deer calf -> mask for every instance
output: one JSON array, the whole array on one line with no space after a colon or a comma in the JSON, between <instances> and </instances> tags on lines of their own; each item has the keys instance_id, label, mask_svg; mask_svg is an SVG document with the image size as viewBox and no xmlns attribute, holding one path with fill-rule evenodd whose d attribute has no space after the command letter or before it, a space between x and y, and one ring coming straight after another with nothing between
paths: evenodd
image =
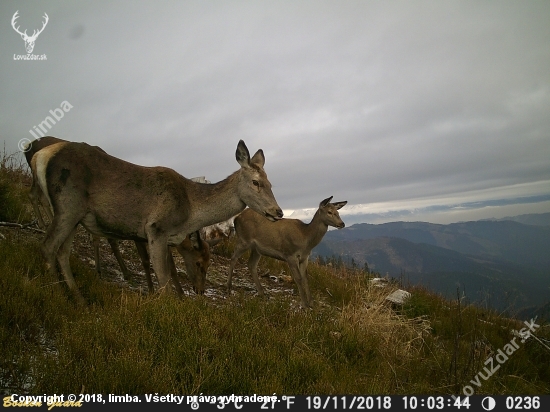
<instances>
[{"instance_id":1,"label":"deer calf","mask_svg":"<svg viewBox=\"0 0 550 412\"><path fill-rule=\"evenodd\" d=\"M283 219L273 222L269 221L253 210L247 209L235 218L234 222L236 234L236 242L229 269L227 286L229 291L231 290L232 276L236 261L247 250L251 251L248 266L260 295L264 294L263 289L258 279L257 266L262 255L285 261L288 265L299 292L302 306L311 308L313 303L311 296L306 274L309 255L314 247L318 245L330 226L340 229L345 226L337 211L345 205L347 201L330 203L332 196L321 202L311 222L307 224L297 219Z\"/></svg>"}]
</instances>

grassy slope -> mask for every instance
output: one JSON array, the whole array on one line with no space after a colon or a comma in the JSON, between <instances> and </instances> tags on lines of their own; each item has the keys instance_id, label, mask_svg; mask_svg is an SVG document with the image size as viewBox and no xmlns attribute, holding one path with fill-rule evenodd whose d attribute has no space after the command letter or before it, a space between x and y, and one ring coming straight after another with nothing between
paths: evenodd
<instances>
[{"instance_id":1,"label":"grassy slope","mask_svg":"<svg viewBox=\"0 0 550 412\"><path fill-rule=\"evenodd\" d=\"M513 339L508 330L519 327L517 322L471 306L462 306L459 300L449 301L419 288L412 289L413 296L406 306L396 312L382 301L389 291L370 287L364 276L310 264L309 273L313 293L320 303L315 311L296 310L296 296L285 295L263 300L238 291L223 301L194 296L182 300L171 296L145 296L101 279L75 255L71 261L77 283L89 304L87 312L76 308L64 284L44 271L39 249L40 236L26 230L0 227L0 323L0 388L5 393L103 393L126 394L160 393L201 394L459 394L483 368L485 359ZM550 352L530 338L486 381L482 379L476 394L550 394ZM26 197L29 181L28 173L15 162L7 163L5 155L0 172L0 199L11 206L1 219L24 222L31 219ZM259 265L276 272L282 267L280 263L264 258ZM550 339L549 327L543 326L536 333L539 338Z\"/></svg>"}]
</instances>

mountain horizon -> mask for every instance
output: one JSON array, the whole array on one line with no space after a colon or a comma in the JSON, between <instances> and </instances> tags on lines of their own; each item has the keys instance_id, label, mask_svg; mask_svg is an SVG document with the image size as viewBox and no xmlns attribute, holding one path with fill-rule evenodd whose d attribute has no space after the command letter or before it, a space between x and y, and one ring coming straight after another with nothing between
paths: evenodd
<instances>
[{"instance_id":1,"label":"mountain horizon","mask_svg":"<svg viewBox=\"0 0 550 412\"><path fill-rule=\"evenodd\" d=\"M550 254L547 249L550 244L550 213L513 216L505 219L483 220L448 224L437 224L422 222L394 222L379 224L360 223L338 230L328 232L322 241L312 252L312 258L338 256L345 262L362 267L366 264L370 270L384 276L398 278L415 285L421 284L448 297L456 296L458 288L473 302L490 306L500 310L515 312L535 312L550 301Z\"/></svg>"}]
</instances>

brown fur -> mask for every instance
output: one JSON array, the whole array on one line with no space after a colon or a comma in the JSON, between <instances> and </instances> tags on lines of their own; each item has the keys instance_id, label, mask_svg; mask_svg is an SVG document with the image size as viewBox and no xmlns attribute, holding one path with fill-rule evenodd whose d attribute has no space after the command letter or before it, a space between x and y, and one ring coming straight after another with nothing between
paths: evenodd
<instances>
[{"instance_id":1,"label":"brown fur","mask_svg":"<svg viewBox=\"0 0 550 412\"><path fill-rule=\"evenodd\" d=\"M331 197L322 201L311 222L307 224L297 219L283 219L273 222L269 222L251 209L247 209L235 218L236 243L232 257L228 275L228 290L231 291L232 275L236 261L247 250L251 251L248 266L256 285L257 290L260 295L265 294L257 276L257 265L262 255L277 259L287 263L300 295L302 306L311 308L313 304L307 278L307 269L308 259L312 249L319 244L330 226L341 228L345 226L339 215L338 210L345 205L347 201L330 203Z\"/></svg>"},{"instance_id":2,"label":"brown fur","mask_svg":"<svg viewBox=\"0 0 550 412\"><path fill-rule=\"evenodd\" d=\"M202 227L226 220L243 210L247 205L273 221L282 218L282 212L271 191L271 185L263 168L265 158L261 149L251 158L244 142L240 141L237 147L236 158L241 168L224 180L215 184L195 183L166 167L146 167L133 164L105 153L85 143L61 142L43 148L32 157L37 178L43 192L48 195L53 211L53 220L47 230L42 249L50 270L54 271L56 257L69 288L82 300L71 271L68 259L75 230L79 223L96 236L147 242L153 268L159 281L160 288L164 290L170 278L172 256L168 247L180 244L188 234L197 231Z\"/></svg>"},{"instance_id":3,"label":"brown fur","mask_svg":"<svg viewBox=\"0 0 550 412\"><path fill-rule=\"evenodd\" d=\"M194 291L199 294L204 293L205 287L206 275L210 262L209 243L203 241L196 231L195 233L187 236L176 248L184 259L188 276L192 282ZM68 141L51 136L46 136L30 143L25 149L25 156L33 175L33 180L29 196L40 227L46 228L45 222L39 208L41 202L51 223L53 217L48 200L37 183L35 163L31 161L35 154L42 149L57 143L67 142ZM145 242L134 241L145 272L149 290L152 294L154 290L151 274L151 268L149 256ZM121 255L117 240L108 237L109 244L126 280L133 276L127 268ZM99 237L92 234L96 268L97 273L101 273L101 262L99 254ZM184 294L177 276L175 265L171 269L171 275L172 281L178 293ZM98 150L105 153L99 146L93 146Z\"/></svg>"}]
</instances>

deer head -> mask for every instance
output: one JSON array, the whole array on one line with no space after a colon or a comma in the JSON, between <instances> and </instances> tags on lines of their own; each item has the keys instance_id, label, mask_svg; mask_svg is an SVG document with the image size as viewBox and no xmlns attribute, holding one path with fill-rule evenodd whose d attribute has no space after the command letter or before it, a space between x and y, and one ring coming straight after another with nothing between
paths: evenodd
<instances>
[{"instance_id":1,"label":"deer head","mask_svg":"<svg viewBox=\"0 0 550 412\"><path fill-rule=\"evenodd\" d=\"M12 26L16 32L20 34L22 38L25 42L25 47L28 54L32 53L36 40L38 36L44 29L48 22L49 18L45 12L44 16L45 20L41 29L39 30L34 30L32 36L27 36L26 30L22 33L19 29L20 26L15 27L16 21L18 17L18 11L12 16Z\"/></svg>"}]
</instances>

